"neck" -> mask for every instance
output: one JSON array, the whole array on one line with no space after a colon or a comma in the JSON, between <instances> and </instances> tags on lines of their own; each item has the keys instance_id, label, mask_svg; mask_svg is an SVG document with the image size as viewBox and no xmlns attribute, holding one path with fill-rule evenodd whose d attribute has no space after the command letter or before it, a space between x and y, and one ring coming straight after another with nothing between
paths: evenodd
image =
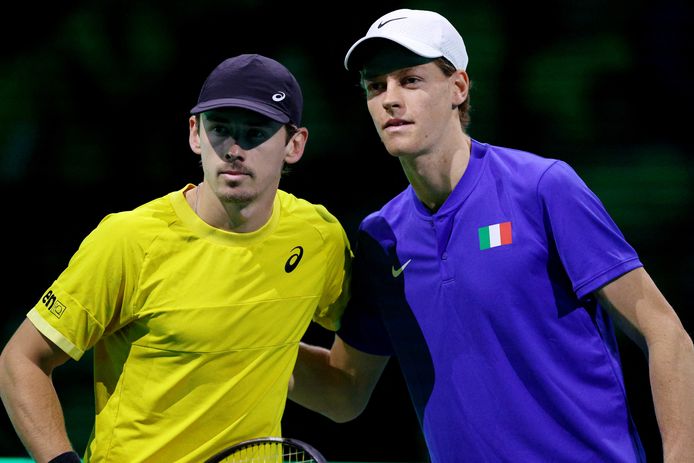
<instances>
[{"instance_id":1,"label":"neck","mask_svg":"<svg viewBox=\"0 0 694 463\"><path fill-rule=\"evenodd\" d=\"M462 177L469 163L471 148L470 138L463 133L462 138L458 139L454 145L448 148L441 148L413 157L401 157L400 159L404 172L420 201L432 211L436 211L441 207Z\"/></svg>"},{"instance_id":2,"label":"neck","mask_svg":"<svg viewBox=\"0 0 694 463\"><path fill-rule=\"evenodd\" d=\"M247 201L236 199L225 200L219 197L202 183L187 192L187 200L191 207L198 216L209 225L223 230L238 233L246 233L256 231L266 224L272 215L274 203L274 195L267 198L256 198Z\"/></svg>"},{"instance_id":3,"label":"neck","mask_svg":"<svg viewBox=\"0 0 694 463\"><path fill-rule=\"evenodd\" d=\"M218 228L237 233L246 233L255 231L263 227L268 221L272 215L273 208L273 204L265 205L258 202L253 202L245 204L233 203L224 203L225 214L220 214L220 222Z\"/></svg>"}]
</instances>

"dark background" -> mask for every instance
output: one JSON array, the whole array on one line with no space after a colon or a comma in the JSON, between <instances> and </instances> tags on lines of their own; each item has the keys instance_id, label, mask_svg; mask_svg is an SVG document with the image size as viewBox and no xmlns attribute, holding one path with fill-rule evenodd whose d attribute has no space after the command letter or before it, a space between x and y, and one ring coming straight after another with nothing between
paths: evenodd
<instances>
[{"instance_id":1,"label":"dark background","mask_svg":"<svg viewBox=\"0 0 694 463\"><path fill-rule=\"evenodd\" d=\"M303 87L305 98L304 124L311 131L305 157L283 181L281 188L328 207L342 222L352 238L360 219L407 185L398 163L381 148L354 76L342 68L344 53L382 13L401 7L439 10L460 29L469 50L473 113L469 133L480 141L523 149L568 161L602 200L630 242L636 247L649 272L677 311L691 335L693 329L691 277L694 273L693 231L694 169L691 134L693 36L692 5L682 0L603 0L527 2L459 1L381 2L361 1L321 3L202 0L130 3L113 1L33 3L14 3L15 14L4 9L0 69L0 180L2 191L4 252L0 344L4 345L29 310L67 263L83 237L109 212L128 209L202 179L197 157L188 148L187 117L206 75L224 58L253 51L276 58L292 70ZM332 460L425 461L423 443L396 363L392 361L362 417L341 426L289 402L284 419L284 434L310 441ZM89 434L93 410L91 355L78 362L69 362L54 374L75 448L83 449ZM652 408L645 356L620 335L629 399L651 462L661 461L659 436ZM0 413L0 456L26 455L4 411ZM332 336L313 326L306 335L309 341L329 345Z\"/></svg>"}]
</instances>

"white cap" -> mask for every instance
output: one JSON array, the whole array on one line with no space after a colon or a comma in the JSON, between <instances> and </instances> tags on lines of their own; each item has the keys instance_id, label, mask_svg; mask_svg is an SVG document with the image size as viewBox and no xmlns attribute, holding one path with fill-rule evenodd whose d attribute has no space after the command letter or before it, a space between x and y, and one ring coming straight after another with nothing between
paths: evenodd
<instances>
[{"instance_id":1,"label":"white cap","mask_svg":"<svg viewBox=\"0 0 694 463\"><path fill-rule=\"evenodd\" d=\"M450 61L457 69L465 70L468 63L468 57L462 37L449 21L439 14L431 11L406 9L399 9L386 14L374 22L365 36L354 43L345 56L344 63L345 68L349 69L349 60L356 48L367 40L375 38L387 39L395 42L420 56L427 58L434 58L443 57Z\"/></svg>"}]
</instances>

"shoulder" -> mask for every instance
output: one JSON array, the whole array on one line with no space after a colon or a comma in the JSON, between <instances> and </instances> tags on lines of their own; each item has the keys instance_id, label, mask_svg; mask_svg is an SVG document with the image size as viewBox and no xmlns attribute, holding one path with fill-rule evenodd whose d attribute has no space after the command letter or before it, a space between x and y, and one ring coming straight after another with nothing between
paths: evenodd
<instances>
[{"instance_id":1,"label":"shoulder","mask_svg":"<svg viewBox=\"0 0 694 463\"><path fill-rule=\"evenodd\" d=\"M492 178L496 181L503 178L520 188L541 193L545 190L553 192L564 188L577 186L583 188L585 184L574 169L566 162L557 158L544 156L522 150L485 144L478 144L486 165Z\"/></svg>"},{"instance_id":2,"label":"shoulder","mask_svg":"<svg viewBox=\"0 0 694 463\"><path fill-rule=\"evenodd\" d=\"M113 244L139 242L144 244L151 241L169 227L176 217L169 199L169 195L148 202L132 210L116 212L106 215L87 238Z\"/></svg>"},{"instance_id":3,"label":"shoulder","mask_svg":"<svg viewBox=\"0 0 694 463\"><path fill-rule=\"evenodd\" d=\"M555 158L544 156L524 150L475 142L479 148L479 156L483 158L490 167L494 169L506 169L514 173L535 178L541 176L554 165L563 162Z\"/></svg>"},{"instance_id":4,"label":"shoulder","mask_svg":"<svg viewBox=\"0 0 694 463\"><path fill-rule=\"evenodd\" d=\"M324 239L329 239L330 237L341 236L344 234L344 230L339 220L323 205L312 203L304 199L299 198L282 190L278 190L277 194L281 205L282 219L287 223L292 225L306 227L314 231Z\"/></svg>"},{"instance_id":5,"label":"shoulder","mask_svg":"<svg viewBox=\"0 0 694 463\"><path fill-rule=\"evenodd\" d=\"M360 225L360 230L365 230L377 227L381 224L400 222L406 217L410 216L414 207L414 198L415 194L411 185L408 186L378 209L365 216Z\"/></svg>"},{"instance_id":6,"label":"shoulder","mask_svg":"<svg viewBox=\"0 0 694 463\"><path fill-rule=\"evenodd\" d=\"M363 218L359 225L357 237L358 245L362 250L379 248L384 249L391 249L397 241L396 234L396 229L402 230L408 228L412 220L418 220L419 213L415 209L415 193L409 184L405 189L377 210L372 212Z\"/></svg>"}]
</instances>

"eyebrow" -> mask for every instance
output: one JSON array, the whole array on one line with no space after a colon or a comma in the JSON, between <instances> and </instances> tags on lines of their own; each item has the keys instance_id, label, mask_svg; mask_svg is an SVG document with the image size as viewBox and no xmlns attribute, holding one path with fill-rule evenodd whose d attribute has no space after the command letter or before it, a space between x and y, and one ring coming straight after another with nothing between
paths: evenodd
<instances>
[{"instance_id":1,"label":"eyebrow","mask_svg":"<svg viewBox=\"0 0 694 463\"><path fill-rule=\"evenodd\" d=\"M396 69L378 74L373 74L376 72L382 72L378 69L371 71L366 68L364 70L363 81L370 81L390 75L399 76L412 72L413 70L422 65L413 65L415 66L410 66Z\"/></svg>"}]
</instances>

